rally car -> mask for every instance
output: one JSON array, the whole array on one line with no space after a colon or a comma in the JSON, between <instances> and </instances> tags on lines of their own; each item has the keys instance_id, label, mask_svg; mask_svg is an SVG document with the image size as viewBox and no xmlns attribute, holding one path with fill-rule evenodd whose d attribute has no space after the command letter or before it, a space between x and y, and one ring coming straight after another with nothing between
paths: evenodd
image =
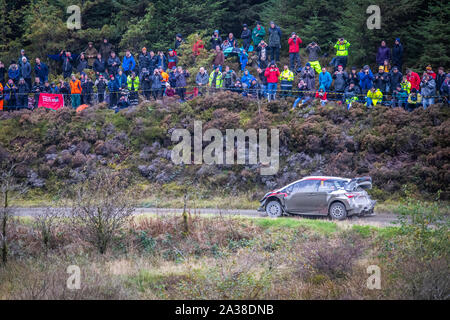
<instances>
[{"instance_id":1,"label":"rally car","mask_svg":"<svg viewBox=\"0 0 450 320\"><path fill-rule=\"evenodd\" d=\"M361 216L373 214L376 201L372 200L365 190L372 188L372 179L369 177L363 177L351 179L338 177L318 176L310 176L294 182L279 189L269 192L260 200L261 205L258 211L262 212L270 217L279 217L283 215L319 215L328 216L333 219L342 220L350 216L356 215Z\"/></svg>"}]
</instances>

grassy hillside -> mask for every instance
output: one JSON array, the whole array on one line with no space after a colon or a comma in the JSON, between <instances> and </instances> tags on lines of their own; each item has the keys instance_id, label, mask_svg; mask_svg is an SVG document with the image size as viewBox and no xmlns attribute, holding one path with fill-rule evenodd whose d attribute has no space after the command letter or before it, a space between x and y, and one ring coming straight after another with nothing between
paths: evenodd
<instances>
[{"instance_id":1,"label":"grassy hillside","mask_svg":"<svg viewBox=\"0 0 450 320\"><path fill-rule=\"evenodd\" d=\"M408 114L405 110L380 107L370 110L357 104L348 111L342 106L331 104L325 107L315 106L293 112L289 111L293 98L269 103L246 99L231 93L221 93L180 104L174 100L166 100L164 104L144 101L138 106L116 114L101 104L78 114L67 107L56 112L43 109L0 114L0 160L10 159L17 164L16 175L32 187L26 198L29 203L52 199L67 186L83 181L100 166L127 172L130 184L143 190L142 204L165 206L166 201L176 203L187 190L193 200L216 203L215 199L227 196L237 196L243 207L251 207L263 193L307 175L316 174L347 176L371 175L374 181L373 196L380 200L401 198L407 193L430 200L438 196L445 200L449 198L449 179L450 129L449 110L438 105L425 111L420 109ZM173 128L186 128L193 132L193 120L203 120L203 129L214 128L222 130L233 128L249 129L276 128L280 129L280 171L274 176L261 176L257 165L210 166L206 165L175 166L170 159L170 151L174 144L170 141Z\"/></svg>"}]
</instances>

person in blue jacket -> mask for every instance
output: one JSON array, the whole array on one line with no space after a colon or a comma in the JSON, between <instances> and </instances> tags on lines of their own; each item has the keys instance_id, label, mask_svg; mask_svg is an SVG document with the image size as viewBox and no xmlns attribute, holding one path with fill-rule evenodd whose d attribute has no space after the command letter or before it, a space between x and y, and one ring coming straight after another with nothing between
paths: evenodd
<instances>
[{"instance_id":1,"label":"person in blue jacket","mask_svg":"<svg viewBox=\"0 0 450 320\"><path fill-rule=\"evenodd\" d=\"M329 91L330 88L332 83L332 79L331 75L324 66L322 69L322 71L319 75L319 87L322 86L324 87L325 91Z\"/></svg>"},{"instance_id":2,"label":"person in blue jacket","mask_svg":"<svg viewBox=\"0 0 450 320\"><path fill-rule=\"evenodd\" d=\"M162 68L164 71L167 70L168 66L168 60L164 53L165 52L159 51L156 60L156 68L162 67Z\"/></svg>"},{"instance_id":3,"label":"person in blue jacket","mask_svg":"<svg viewBox=\"0 0 450 320\"><path fill-rule=\"evenodd\" d=\"M11 62L11 64L8 70L8 78L13 80L14 84L18 83L20 76L20 71L17 64L13 59Z\"/></svg>"},{"instance_id":4,"label":"person in blue jacket","mask_svg":"<svg viewBox=\"0 0 450 320\"><path fill-rule=\"evenodd\" d=\"M248 63L248 55L245 49L244 49L239 58L241 66L241 71L243 71L245 70Z\"/></svg>"},{"instance_id":5,"label":"person in blue jacket","mask_svg":"<svg viewBox=\"0 0 450 320\"><path fill-rule=\"evenodd\" d=\"M127 77L123 72L121 69L118 72L117 76L115 78L115 82L116 82L119 89L120 89L124 86L122 85L127 85Z\"/></svg>"},{"instance_id":6,"label":"person in blue jacket","mask_svg":"<svg viewBox=\"0 0 450 320\"><path fill-rule=\"evenodd\" d=\"M359 74L360 82L360 87L363 94L365 94L371 89L373 85L373 81L374 77L373 74L368 65L365 65Z\"/></svg>"},{"instance_id":7,"label":"person in blue jacket","mask_svg":"<svg viewBox=\"0 0 450 320\"><path fill-rule=\"evenodd\" d=\"M135 70L136 64L134 57L131 54L130 50L127 50L126 53L125 57L124 55L122 66L123 70L127 76L132 74L130 73Z\"/></svg>"},{"instance_id":8,"label":"person in blue jacket","mask_svg":"<svg viewBox=\"0 0 450 320\"><path fill-rule=\"evenodd\" d=\"M111 74L110 76L110 80L107 85L109 93L110 101L109 107L112 109L113 108L117 105L118 101L118 96L119 90L120 88L118 83L115 78L114 74Z\"/></svg>"},{"instance_id":9,"label":"person in blue jacket","mask_svg":"<svg viewBox=\"0 0 450 320\"><path fill-rule=\"evenodd\" d=\"M244 87L245 88L250 87L250 85L253 79L255 79L255 77L254 76L250 74L248 69L245 69L244 72L243 76L241 77L241 81Z\"/></svg>"}]
</instances>

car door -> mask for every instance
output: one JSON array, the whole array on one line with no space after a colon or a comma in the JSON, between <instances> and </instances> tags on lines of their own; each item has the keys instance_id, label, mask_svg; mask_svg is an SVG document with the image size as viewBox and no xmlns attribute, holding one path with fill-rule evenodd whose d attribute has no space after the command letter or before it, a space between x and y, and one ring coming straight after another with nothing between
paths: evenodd
<instances>
[{"instance_id":1,"label":"car door","mask_svg":"<svg viewBox=\"0 0 450 320\"><path fill-rule=\"evenodd\" d=\"M323 180L319 182L317 192L311 198L311 212L316 214L320 214L327 215L328 213L328 200L330 193L338 189L338 187L334 181L330 180Z\"/></svg>"},{"instance_id":2,"label":"car door","mask_svg":"<svg viewBox=\"0 0 450 320\"><path fill-rule=\"evenodd\" d=\"M288 189L288 195L285 199L286 208L288 212L297 213L310 213L314 202L313 198L315 193L317 189L318 181L316 180L305 180L297 183L292 186L292 191Z\"/></svg>"}]
</instances>

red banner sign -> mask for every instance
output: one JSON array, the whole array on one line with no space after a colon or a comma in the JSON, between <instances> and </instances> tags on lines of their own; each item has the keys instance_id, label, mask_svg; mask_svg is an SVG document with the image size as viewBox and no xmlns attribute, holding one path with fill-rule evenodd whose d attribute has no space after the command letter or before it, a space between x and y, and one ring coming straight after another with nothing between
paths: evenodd
<instances>
[{"instance_id":1,"label":"red banner sign","mask_svg":"<svg viewBox=\"0 0 450 320\"><path fill-rule=\"evenodd\" d=\"M58 110L60 108L64 107L64 99L62 94L55 94L41 93L39 97L39 100L38 107L42 107L54 110Z\"/></svg>"}]
</instances>

